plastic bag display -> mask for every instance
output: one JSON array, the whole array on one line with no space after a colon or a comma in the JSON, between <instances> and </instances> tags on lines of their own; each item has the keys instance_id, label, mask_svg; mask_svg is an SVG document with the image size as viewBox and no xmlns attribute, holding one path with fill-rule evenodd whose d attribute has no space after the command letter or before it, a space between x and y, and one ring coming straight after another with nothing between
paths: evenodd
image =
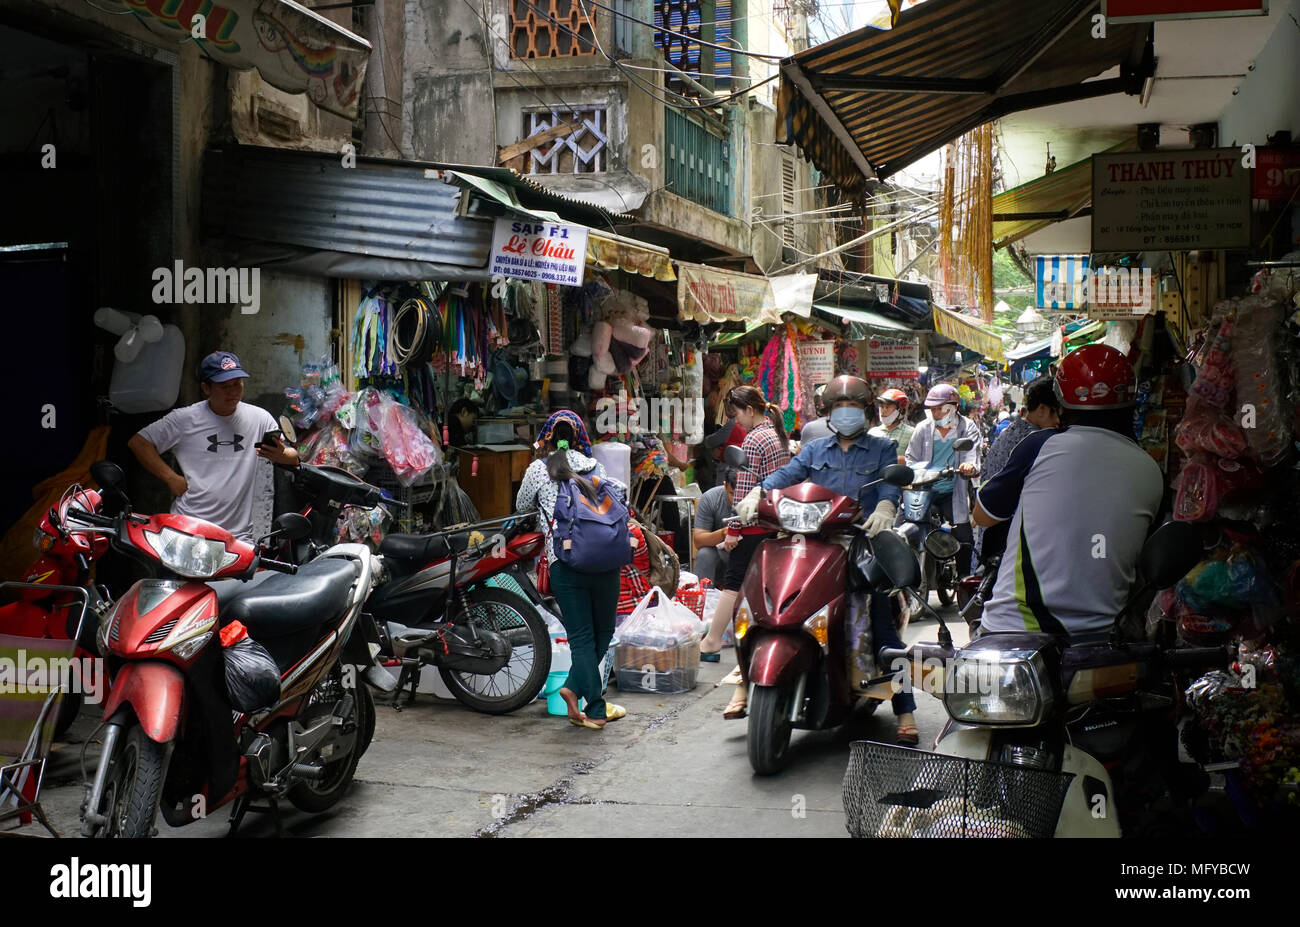
<instances>
[{"instance_id":1,"label":"plastic bag display","mask_svg":"<svg viewBox=\"0 0 1300 927\"><path fill-rule=\"evenodd\" d=\"M281 697L280 671L274 659L266 649L250 637L242 624L234 622L221 631L227 693L231 706L245 715L275 705Z\"/></svg>"},{"instance_id":2,"label":"plastic bag display","mask_svg":"<svg viewBox=\"0 0 1300 927\"><path fill-rule=\"evenodd\" d=\"M1253 457L1268 465L1276 463L1289 449L1291 433L1288 411L1282 400L1279 369L1274 354L1275 335L1282 322L1281 307L1276 303L1255 296L1238 301L1237 334L1233 342L1232 357L1236 375L1235 383L1236 405L1244 422L1254 426L1243 429Z\"/></svg>"},{"instance_id":3,"label":"plastic bag display","mask_svg":"<svg viewBox=\"0 0 1300 927\"><path fill-rule=\"evenodd\" d=\"M421 427L419 412L388 399L383 405L381 431L383 454L399 482L404 486L411 486L443 460L441 452Z\"/></svg>"},{"instance_id":4,"label":"plastic bag display","mask_svg":"<svg viewBox=\"0 0 1300 927\"><path fill-rule=\"evenodd\" d=\"M1192 389L1193 393L1219 409L1226 409L1230 406L1235 385L1235 370L1232 365L1231 354L1233 348L1236 329L1234 317L1230 311L1220 324L1218 330L1209 344Z\"/></svg>"},{"instance_id":5,"label":"plastic bag display","mask_svg":"<svg viewBox=\"0 0 1300 927\"><path fill-rule=\"evenodd\" d=\"M1236 423L1220 409L1194 396L1188 404L1186 413L1182 421L1175 430L1175 442L1184 453L1190 455L1198 451L1203 451L1217 456L1235 459L1247 453L1248 447L1246 437Z\"/></svg>"},{"instance_id":6,"label":"plastic bag display","mask_svg":"<svg viewBox=\"0 0 1300 927\"><path fill-rule=\"evenodd\" d=\"M382 435L384 395L374 388L367 388L359 391L356 396L349 449L354 457L364 460L371 460L383 456L383 439Z\"/></svg>"},{"instance_id":7,"label":"plastic bag display","mask_svg":"<svg viewBox=\"0 0 1300 927\"><path fill-rule=\"evenodd\" d=\"M669 598L656 587L647 592L620 628L617 637L615 661L619 689L623 691L662 693L687 692L696 686L700 662L699 639L699 620L692 611Z\"/></svg>"},{"instance_id":8,"label":"plastic bag display","mask_svg":"<svg viewBox=\"0 0 1300 927\"><path fill-rule=\"evenodd\" d=\"M320 430L299 448L300 458L305 463L316 466L333 466L341 468L358 477L362 477L367 469L367 464L352 453L350 445L350 433L337 422Z\"/></svg>"}]
</instances>

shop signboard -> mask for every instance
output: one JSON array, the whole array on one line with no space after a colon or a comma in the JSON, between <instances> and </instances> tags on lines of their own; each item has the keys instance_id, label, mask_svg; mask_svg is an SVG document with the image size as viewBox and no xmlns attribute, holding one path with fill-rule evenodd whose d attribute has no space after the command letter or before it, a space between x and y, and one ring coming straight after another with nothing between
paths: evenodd
<instances>
[{"instance_id":1,"label":"shop signboard","mask_svg":"<svg viewBox=\"0 0 1300 927\"><path fill-rule=\"evenodd\" d=\"M495 220L489 274L575 287L582 285L586 262L588 229L584 226L545 221L499 218Z\"/></svg>"},{"instance_id":2,"label":"shop signboard","mask_svg":"<svg viewBox=\"0 0 1300 927\"><path fill-rule=\"evenodd\" d=\"M868 343L868 353L866 369L866 378L905 378L910 379L919 377L919 345L917 341L905 342L892 342L873 337Z\"/></svg>"},{"instance_id":3,"label":"shop signboard","mask_svg":"<svg viewBox=\"0 0 1300 927\"><path fill-rule=\"evenodd\" d=\"M798 358L803 382L816 386L828 383L834 378L836 354L834 340L816 340L798 342Z\"/></svg>"},{"instance_id":4,"label":"shop signboard","mask_svg":"<svg viewBox=\"0 0 1300 927\"><path fill-rule=\"evenodd\" d=\"M1160 20L1203 18L1215 18L1251 15L1266 15L1268 11L1268 0L1103 0L1103 12L1109 23L1144 22Z\"/></svg>"},{"instance_id":5,"label":"shop signboard","mask_svg":"<svg viewBox=\"0 0 1300 927\"><path fill-rule=\"evenodd\" d=\"M1238 148L1098 154L1092 157L1092 252L1102 252L1244 248L1250 246L1250 211L1251 179Z\"/></svg>"},{"instance_id":6,"label":"shop signboard","mask_svg":"<svg viewBox=\"0 0 1300 927\"><path fill-rule=\"evenodd\" d=\"M1253 176L1253 185L1252 196L1257 199L1288 200L1295 194L1296 188L1300 186L1300 149L1259 148L1256 153L1257 160Z\"/></svg>"},{"instance_id":7,"label":"shop signboard","mask_svg":"<svg viewBox=\"0 0 1300 927\"><path fill-rule=\"evenodd\" d=\"M790 312L805 318L810 316L814 289L817 281L817 274L797 274L771 278L757 275L722 270L684 262L677 262L679 316L684 319L703 322L714 321L732 321L778 323L783 312Z\"/></svg>"}]
</instances>

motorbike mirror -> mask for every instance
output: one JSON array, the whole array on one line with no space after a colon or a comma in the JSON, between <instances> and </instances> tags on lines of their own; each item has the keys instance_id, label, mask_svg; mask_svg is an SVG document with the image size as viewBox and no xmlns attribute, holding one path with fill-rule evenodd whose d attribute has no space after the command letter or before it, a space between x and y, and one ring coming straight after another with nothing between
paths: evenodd
<instances>
[{"instance_id":1,"label":"motorbike mirror","mask_svg":"<svg viewBox=\"0 0 1300 927\"><path fill-rule=\"evenodd\" d=\"M729 466L740 469L748 469L749 460L747 455L739 446L733 445L729 445L724 452L724 460Z\"/></svg>"},{"instance_id":2,"label":"motorbike mirror","mask_svg":"<svg viewBox=\"0 0 1300 927\"><path fill-rule=\"evenodd\" d=\"M970 438L961 438L954 442L953 447L954 451L959 452L963 452L968 451L974 448L975 444L974 440Z\"/></svg>"},{"instance_id":3,"label":"motorbike mirror","mask_svg":"<svg viewBox=\"0 0 1300 927\"><path fill-rule=\"evenodd\" d=\"M916 478L914 471L909 466L893 464L884 468L881 472L883 481L896 486L903 486L910 485Z\"/></svg>"},{"instance_id":4,"label":"motorbike mirror","mask_svg":"<svg viewBox=\"0 0 1300 927\"><path fill-rule=\"evenodd\" d=\"M1202 527L1187 522L1170 521L1157 528L1145 542L1139 556L1139 568L1143 577L1152 588L1163 589L1172 586L1185 576L1204 556Z\"/></svg>"},{"instance_id":5,"label":"motorbike mirror","mask_svg":"<svg viewBox=\"0 0 1300 927\"><path fill-rule=\"evenodd\" d=\"M119 489L125 480L125 474L121 467L112 461L102 460L92 464L90 468L91 475L100 486L105 489Z\"/></svg>"},{"instance_id":6,"label":"motorbike mirror","mask_svg":"<svg viewBox=\"0 0 1300 927\"><path fill-rule=\"evenodd\" d=\"M297 444L298 440L295 429L291 420L288 416L282 415L279 418L279 422L284 441L289 444Z\"/></svg>"},{"instance_id":7,"label":"motorbike mirror","mask_svg":"<svg viewBox=\"0 0 1300 927\"><path fill-rule=\"evenodd\" d=\"M872 539L873 554L895 588L914 588L921 583L920 562L906 541L900 536L892 531L887 530L879 533Z\"/></svg>"},{"instance_id":8,"label":"motorbike mirror","mask_svg":"<svg viewBox=\"0 0 1300 927\"><path fill-rule=\"evenodd\" d=\"M302 540L310 536L312 529L311 521L299 513L289 512L277 517L274 522L276 533L279 537L292 541Z\"/></svg>"}]
</instances>

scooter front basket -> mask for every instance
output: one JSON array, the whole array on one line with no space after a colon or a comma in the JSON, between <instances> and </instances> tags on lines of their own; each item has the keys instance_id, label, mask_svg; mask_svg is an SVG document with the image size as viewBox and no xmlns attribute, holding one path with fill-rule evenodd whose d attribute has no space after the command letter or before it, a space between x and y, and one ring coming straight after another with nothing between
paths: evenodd
<instances>
[{"instance_id":1,"label":"scooter front basket","mask_svg":"<svg viewBox=\"0 0 1300 927\"><path fill-rule=\"evenodd\" d=\"M850 759L842 787L847 829L852 837L1010 837L1035 838L1053 836L1073 774L946 755L867 741L852 742Z\"/></svg>"}]
</instances>

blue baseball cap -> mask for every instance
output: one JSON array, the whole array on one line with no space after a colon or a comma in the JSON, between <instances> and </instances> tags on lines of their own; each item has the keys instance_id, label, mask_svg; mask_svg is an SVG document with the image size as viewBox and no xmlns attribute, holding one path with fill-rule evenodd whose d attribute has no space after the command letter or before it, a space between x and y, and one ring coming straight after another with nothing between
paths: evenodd
<instances>
[{"instance_id":1,"label":"blue baseball cap","mask_svg":"<svg viewBox=\"0 0 1300 927\"><path fill-rule=\"evenodd\" d=\"M240 365L238 358L231 352L217 351L210 354L203 359L200 366L200 380L221 383L237 378L245 378L250 377Z\"/></svg>"}]
</instances>

